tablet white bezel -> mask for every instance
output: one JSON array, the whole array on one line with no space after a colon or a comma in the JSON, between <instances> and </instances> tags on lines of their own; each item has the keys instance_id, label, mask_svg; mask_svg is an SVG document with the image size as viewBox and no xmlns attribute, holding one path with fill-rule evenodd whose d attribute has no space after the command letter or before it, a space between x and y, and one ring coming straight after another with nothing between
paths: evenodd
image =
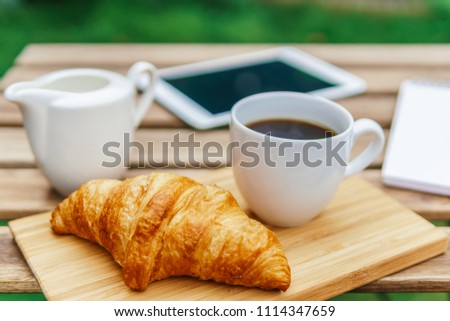
<instances>
[{"instance_id":1,"label":"tablet white bezel","mask_svg":"<svg viewBox=\"0 0 450 321\"><path fill-rule=\"evenodd\" d=\"M272 49L202 62L173 67L159 70L160 76L174 78L191 76L219 71L245 66L251 64L263 63L267 61L279 60L293 67L307 72L322 80L337 84L333 87L316 90L308 93L331 99L337 99L361 93L365 91L366 85L363 80L337 67L297 49L290 47L281 47ZM207 129L227 125L231 116L229 111L216 114L211 113L189 97L162 79L157 86L156 95L157 101L190 125L198 129Z\"/></svg>"}]
</instances>

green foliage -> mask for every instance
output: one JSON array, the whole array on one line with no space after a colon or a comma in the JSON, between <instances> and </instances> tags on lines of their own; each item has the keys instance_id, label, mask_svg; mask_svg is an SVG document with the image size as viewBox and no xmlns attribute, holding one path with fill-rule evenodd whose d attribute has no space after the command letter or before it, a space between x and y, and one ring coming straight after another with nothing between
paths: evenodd
<instances>
[{"instance_id":1,"label":"green foliage","mask_svg":"<svg viewBox=\"0 0 450 321\"><path fill-rule=\"evenodd\" d=\"M197 42L239 42L302 43L306 42L327 43L407 43L415 43L450 42L449 1L437 0L429 0L429 10L419 15L382 15L377 13L329 8L315 5L311 1L289 4L282 1L240 0L201 0L195 1L175 0L171 1L155 0L131 0L127 1L107 0L92 1L88 0L69 1L43 0L2 0L0 4L0 75L11 65L14 58L27 43L34 42Z\"/></svg>"},{"instance_id":2,"label":"green foliage","mask_svg":"<svg viewBox=\"0 0 450 321\"><path fill-rule=\"evenodd\" d=\"M430 222L432 223L436 226L450 226L450 222L448 221L444 221L440 220L440 221L439 221L434 220Z\"/></svg>"},{"instance_id":3,"label":"green foliage","mask_svg":"<svg viewBox=\"0 0 450 321\"><path fill-rule=\"evenodd\" d=\"M45 296L41 293L36 293L16 294L1 294L0 292L0 301L46 301Z\"/></svg>"}]
</instances>

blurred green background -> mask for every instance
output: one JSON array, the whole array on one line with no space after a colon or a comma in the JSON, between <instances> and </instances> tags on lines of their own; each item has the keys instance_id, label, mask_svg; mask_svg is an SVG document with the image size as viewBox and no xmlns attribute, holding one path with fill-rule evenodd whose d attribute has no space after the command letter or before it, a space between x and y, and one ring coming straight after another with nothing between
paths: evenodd
<instances>
[{"instance_id":1,"label":"blurred green background","mask_svg":"<svg viewBox=\"0 0 450 321\"><path fill-rule=\"evenodd\" d=\"M324 43L444 43L450 42L450 0L256 0L198 0L194 1L174 0L131 0L127 1L107 0L0 0L0 76L11 65L14 58L27 43L34 42L225 42L240 42L301 43L305 42Z\"/></svg>"},{"instance_id":2,"label":"blurred green background","mask_svg":"<svg viewBox=\"0 0 450 321\"><path fill-rule=\"evenodd\" d=\"M0 77L12 64L14 59L26 44L34 42L114 42L118 43L135 42L222 43L414 43L450 43L450 0L223 0L200 0L194 1L172 0L131 0L127 1L109 0L0 0ZM449 293L398 293L354 294L350 293L334 298L338 300L448 300ZM0 294L0 300L45 300L43 294Z\"/></svg>"}]
</instances>

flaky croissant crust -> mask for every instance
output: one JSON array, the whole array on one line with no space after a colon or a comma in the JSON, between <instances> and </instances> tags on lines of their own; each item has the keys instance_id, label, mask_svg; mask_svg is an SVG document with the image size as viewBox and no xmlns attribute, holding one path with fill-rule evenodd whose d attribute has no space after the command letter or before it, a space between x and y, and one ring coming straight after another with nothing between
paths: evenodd
<instances>
[{"instance_id":1,"label":"flaky croissant crust","mask_svg":"<svg viewBox=\"0 0 450 321\"><path fill-rule=\"evenodd\" d=\"M258 222L249 218L240 208L232 194L214 185L205 186L188 178L167 173L154 173L149 176L138 176L124 181L112 180L94 180L85 184L58 205L52 214L51 225L54 232L60 234L73 234L97 243L106 249L123 268L125 283L133 290L144 290L151 282L174 276L190 276L223 283L268 289L279 289L284 291L290 286L290 268L282 248L274 233Z\"/></svg>"}]
</instances>

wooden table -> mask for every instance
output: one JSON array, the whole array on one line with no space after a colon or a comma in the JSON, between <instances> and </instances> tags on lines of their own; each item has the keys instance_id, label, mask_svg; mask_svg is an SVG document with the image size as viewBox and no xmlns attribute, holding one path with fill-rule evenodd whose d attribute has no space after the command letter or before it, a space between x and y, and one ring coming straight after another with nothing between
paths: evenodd
<instances>
[{"instance_id":1,"label":"wooden table","mask_svg":"<svg viewBox=\"0 0 450 321\"><path fill-rule=\"evenodd\" d=\"M388 137L399 85L405 79L415 77L450 80L450 45L299 45L298 48L331 62L365 79L369 86L366 94L338 101L353 114L355 119L366 117L374 119L383 126ZM124 73L131 64L138 60L148 60L159 68L247 52L273 47L269 45L103 45L56 44L52 45L28 45L16 60L14 65L5 75L0 85L1 89L16 81L29 80L54 70L73 67L98 67ZM0 220L9 220L52 209L61 199L50 187L46 180L37 168L22 125L22 118L17 106L8 102L0 95ZM450 252L390 276L383 278L356 290L362 292L450 292ZM0 227L0 293L22 293L41 292L40 288L14 242L7 227ZM380 176L383 154L361 175L428 220L450 221L450 198L383 187ZM194 131L159 105L154 104L146 116L136 136L137 140L144 142L151 140L158 146L164 141L170 141L178 131L183 137ZM196 139L205 142L211 139L225 145L228 140L228 130L224 128L196 133ZM205 174L212 169L182 169L170 168L177 173L193 177ZM150 169L138 169L136 156L132 161L134 168L128 171L129 176L150 172ZM356 154L365 143L363 138L356 148ZM440 227L450 233L450 228ZM155 150L156 157L162 152Z\"/></svg>"}]
</instances>

